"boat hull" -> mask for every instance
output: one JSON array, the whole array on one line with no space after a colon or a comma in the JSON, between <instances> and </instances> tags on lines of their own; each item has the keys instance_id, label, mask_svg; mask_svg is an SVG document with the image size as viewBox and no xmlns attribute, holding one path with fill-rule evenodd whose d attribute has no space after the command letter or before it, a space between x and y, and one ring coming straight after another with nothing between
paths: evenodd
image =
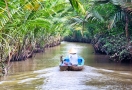
<instances>
[{"instance_id":1,"label":"boat hull","mask_svg":"<svg viewBox=\"0 0 132 90\"><path fill-rule=\"evenodd\" d=\"M76 66L72 65L74 66L60 66L60 71L80 71L84 69L84 67L82 66Z\"/></svg>"},{"instance_id":2,"label":"boat hull","mask_svg":"<svg viewBox=\"0 0 132 90\"><path fill-rule=\"evenodd\" d=\"M84 66L83 68L84 64L84 59L83 58L79 56L78 59L78 64L77 65L73 65L71 64L68 56L66 56L63 60L61 56L60 59L60 63L59 68L60 66L60 71L80 71L84 69Z\"/></svg>"}]
</instances>

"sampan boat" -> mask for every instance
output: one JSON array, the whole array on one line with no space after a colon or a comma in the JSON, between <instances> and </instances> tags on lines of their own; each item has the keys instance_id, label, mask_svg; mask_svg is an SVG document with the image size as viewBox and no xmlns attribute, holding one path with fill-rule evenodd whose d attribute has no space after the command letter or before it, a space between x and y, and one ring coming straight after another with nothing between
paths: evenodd
<instances>
[{"instance_id":1,"label":"sampan boat","mask_svg":"<svg viewBox=\"0 0 132 90\"><path fill-rule=\"evenodd\" d=\"M60 67L60 71L80 71L84 69L84 59L83 58L79 56L78 59L78 65L71 65L70 62L68 55L67 58L66 56L63 60L61 56L61 61L59 67Z\"/></svg>"}]
</instances>

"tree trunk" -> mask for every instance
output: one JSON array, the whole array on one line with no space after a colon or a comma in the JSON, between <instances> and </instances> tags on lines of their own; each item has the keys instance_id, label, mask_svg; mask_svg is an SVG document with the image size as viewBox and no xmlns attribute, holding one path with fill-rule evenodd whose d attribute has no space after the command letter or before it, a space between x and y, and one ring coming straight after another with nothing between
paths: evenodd
<instances>
[{"instance_id":1,"label":"tree trunk","mask_svg":"<svg viewBox=\"0 0 132 90\"><path fill-rule=\"evenodd\" d=\"M129 35L128 26L129 22L128 18L128 14L126 12L125 21L126 21L125 26L125 30L126 34L127 42L129 42Z\"/></svg>"}]
</instances>

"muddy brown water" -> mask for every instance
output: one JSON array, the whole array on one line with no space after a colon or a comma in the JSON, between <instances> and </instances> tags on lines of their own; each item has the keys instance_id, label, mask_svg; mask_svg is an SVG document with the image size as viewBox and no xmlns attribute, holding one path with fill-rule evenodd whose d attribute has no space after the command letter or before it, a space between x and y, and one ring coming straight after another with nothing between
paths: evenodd
<instances>
[{"instance_id":1,"label":"muddy brown water","mask_svg":"<svg viewBox=\"0 0 132 90\"><path fill-rule=\"evenodd\" d=\"M26 60L26 61L13 62L11 67L9 71L9 75L2 77L0 81L0 90L132 90L132 72L131 74L132 69L132 65L124 64L119 64L110 62L107 55L95 55L94 52L93 47L89 44L80 43L76 43L62 42L60 46L57 46L52 48L46 49L45 53L42 53L36 54L34 58ZM84 70L82 71L59 71L59 60L61 55L65 56L68 55L68 50L72 47L73 47L77 49L79 55L83 57L85 59L85 63Z\"/></svg>"}]
</instances>

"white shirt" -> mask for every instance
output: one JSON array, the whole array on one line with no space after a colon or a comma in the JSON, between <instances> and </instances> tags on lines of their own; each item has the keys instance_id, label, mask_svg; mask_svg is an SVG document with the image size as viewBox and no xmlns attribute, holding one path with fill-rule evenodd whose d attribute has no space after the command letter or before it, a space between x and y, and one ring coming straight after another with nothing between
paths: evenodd
<instances>
[{"instance_id":1,"label":"white shirt","mask_svg":"<svg viewBox=\"0 0 132 90\"><path fill-rule=\"evenodd\" d=\"M76 54L70 54L69 57L70 62L74 65L74 64L78 64L78 55Z\"/></svg>"}]
</instances>

